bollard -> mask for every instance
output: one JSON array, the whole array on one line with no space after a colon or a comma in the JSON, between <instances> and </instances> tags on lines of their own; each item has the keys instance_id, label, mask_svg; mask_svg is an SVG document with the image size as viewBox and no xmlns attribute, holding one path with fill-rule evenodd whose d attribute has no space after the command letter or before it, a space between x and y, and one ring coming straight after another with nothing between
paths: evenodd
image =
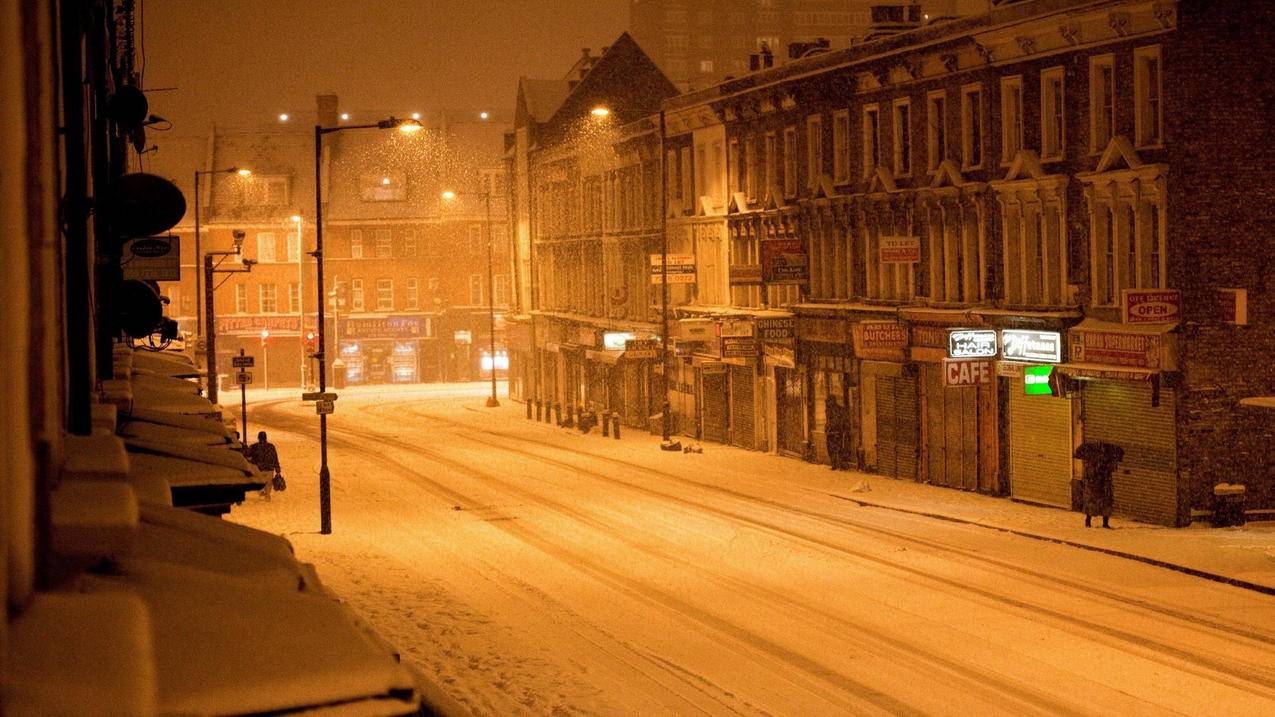
<instances>
[{"instance_id":1,"label":"bollard","mask_svg":"<svg viewBox=\"0 0 1275 717\"><path fill-rule=\"evenodd\" d=\"M537 422L541 420L542 417L541 412L541 403L539 399L534 399L534 408L535 410L534 417Z\"/></svg>"},{"instance_id":2,"label":"bollard","mask_svg":"<svg viewBox=\"0 0 1275 717\"><path fill-rule=\"evenodd\" d=\"M532 401L529 399L527 399L525 409L526 407L526 420L532 420Z\"/></svg>"},{"instance_id":3,"label":"bollard","mask_svg":"<svg viewBox=\"0 0 1275 717\"><path fill-rule=\"evenodd\" d=\"M602 437L609 437L610 414L603 412L600 415L602 431Z\"/></svg>"},{"instance_id":4,"label":"bollard","mask_svg":"<svg viewBox=\"0 0 1275 717\"><path fill-rule=\"evenodd\" d=\"M621 436L621 415L617 412L612 414L612 417L614 421L613 431L613 435L616 440L619 440Z\"/></svg>"}]
</instances>

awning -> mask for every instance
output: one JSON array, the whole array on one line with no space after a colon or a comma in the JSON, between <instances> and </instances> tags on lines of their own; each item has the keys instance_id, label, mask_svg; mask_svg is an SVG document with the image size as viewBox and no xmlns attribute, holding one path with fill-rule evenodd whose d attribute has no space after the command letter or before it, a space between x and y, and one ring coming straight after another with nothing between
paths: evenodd
<instances>
[{"instance_id":1,"label":"awning","mask_svg":"<svg viewBox=\"0 0 1275 717\"><path fill-rule=\"evenodd\" d=\"M1161 370L1135 367L1126 367L1089 363L1068 363L1055 365L1055 370L1074 378L1137 381L1147 381L1160 374Z\"/></svg>"},{"instance_id":2,"label":"awning","mask_svg":"<svg viewBox=\"0 0 1275 717\"><path fill-rule=\"evenodd\" d=\"M590 350L585 350L585 356L590 360L606 364L616 364L623 355L624 351Z\"/></svg>"},{"instance_id":3,"label":"awning","mask_svg":"<svg viewBox=\"0 0 1275 717\"><path fill-rule=\"evenodd\" d=\"M1258 396L1244 398L1240 400L1240 405L1253 408L1268 409L1275 409L1275 396Z\"/></svg>"}]
</instances>

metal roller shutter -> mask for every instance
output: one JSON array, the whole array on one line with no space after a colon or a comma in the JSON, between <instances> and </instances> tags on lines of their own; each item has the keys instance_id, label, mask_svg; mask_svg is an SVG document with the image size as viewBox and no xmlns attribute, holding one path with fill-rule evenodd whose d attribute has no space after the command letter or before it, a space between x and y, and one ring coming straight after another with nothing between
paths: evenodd
<instances>
[{"instance_id":1,"label":"metal roller shutter","mask_svg":"<svg viewBox=\"0 0 1275 717\"><path fill-rule=\"evenodd\" d=\"M1010 381L1009 400L1009 463L1011 498L1070 509L1072 505L1072 400L1048 396L1028 396L1023 393L1020 381Z\"/></svg>"},{"instance_id":2,"label":"metal roller shutter","mask_svg":"<svg viewBox=\"0 0 1275 717\"><path fill-rule=\"evenodd\" d=\"M1124 451L1124 458L1113 475L1114 511L1140 520L1169 525L1176 523L1177 507L1175 416L1175 399L1172 391L1161 391L1159 407L1151 406L1151 385L1139 382L1094 380L1082 383L1084 437L1086 441L1103 441L1119 445Z\"/></svg>"},{"instance_id":3,"label":"metal roller shutter","mask_svg":"<svg viewBox=\"0 0 1275 717\"><path fill-rule=\"evenodd\" d=\"M918 428L916 382L914 378L879 376L876 381L877 419L877 447L878 469L882 474L898 478L916 479L916 451Z\"/></svg>"},{"instance_id":4,"label":"metal roller shutter","mask_svg":"<svg viewBox=\"0 0 1275 717\"><path fill-rule=\"evenodd\" d=\"M804 448L804 422L805 402L804 379L800 372L792 369L775 368L776 383L777 449L783 454L798 458L802 457Z\"/></svg>"},{"instance_id":5,"label":"metal roller shutter","mask_svg":"<svg viewBox=\"0 0 1275 717\"><path fill-rule=\"evenodd\" d=\"M731 410L730 423L730 441L733 445L751 449L755 448L754 387L754 372L752 367L731 365L729 369Z\"/></svg>"},{"instance_id":6,"label":"metal roller shutter","mask_svg":"<svg viewBox=\"0 0 1275 717\"><path fill-rule=\"evenodd\" d=\"M703 438L707 440L726 443L728 438L728 396L727 373L702 373L703 409Z\"/></svg>"}]
</instances>

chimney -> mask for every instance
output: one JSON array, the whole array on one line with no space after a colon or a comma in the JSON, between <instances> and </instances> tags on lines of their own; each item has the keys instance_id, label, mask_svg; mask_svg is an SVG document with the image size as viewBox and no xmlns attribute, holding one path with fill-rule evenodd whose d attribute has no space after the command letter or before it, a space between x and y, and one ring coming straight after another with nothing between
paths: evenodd
<instances>
[{"instance_id":1,"label":"chimney","mask_svg":"<svg viewBox=\"0 0 1275 717\"><path fill-rule=\"evenodd\" d=\"M327 127L336 126L338 123L338 111L339 103L337 94L321 94L316 97L317 115L317 122L320 126Z\"/></svg>"}]
</instances>

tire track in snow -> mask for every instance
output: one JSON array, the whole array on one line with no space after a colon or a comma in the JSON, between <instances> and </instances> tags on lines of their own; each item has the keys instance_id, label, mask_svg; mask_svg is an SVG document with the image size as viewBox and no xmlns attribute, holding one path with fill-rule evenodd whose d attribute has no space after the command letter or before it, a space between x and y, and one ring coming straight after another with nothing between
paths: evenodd
<instances>
[{"instance_id":1,"label":"tire track in snow","mask_svg":"<svg viewBox=\"0 0 1275 717\"><path fill-rule=\"evenodd\" d=\"M676 502L751 525L817 544L825 548L901 570L1028 612L1046 616L1080 629L1098 641L1111 644L1111 636L1124 643L1149 650L1155 659L1177 669L1182 666L1164 660L1167 656L1208 670L1186 670L1198 676L1256 695L1245 682L1262 687L1268 697L1275 697L1275 670L1252 667L1242 671L1222 656L1210 657L1187 651L1173 644L1074 616L1056 609L1034 604L912 568L903 564L867 554L770 522L654 489L535 452L517 450L504 443L485 441L469 435L474 431L577 456L581 454L559 446L541 443L525 437L486 429L409 408L408 413L465 431L452 435L571 470L601 481L622 485L638 492ZM666 479L788 512L792 512L829 525L869 534L886 535L997 567L1003 572L1027 574L1050 587L1061 582L1078 591L1102 598L1123 609L1132 606L1186 623L1197 629L1223 632L1267 646L1275 643L1269 635L1242 629L1076 582L1021 568L1010 563L895 531L830 516L725 488L704 483L640 464L587 452L587 457L656 475ZM383 405L369 408L387 408Z\"/></svg>"}]
</instances>

